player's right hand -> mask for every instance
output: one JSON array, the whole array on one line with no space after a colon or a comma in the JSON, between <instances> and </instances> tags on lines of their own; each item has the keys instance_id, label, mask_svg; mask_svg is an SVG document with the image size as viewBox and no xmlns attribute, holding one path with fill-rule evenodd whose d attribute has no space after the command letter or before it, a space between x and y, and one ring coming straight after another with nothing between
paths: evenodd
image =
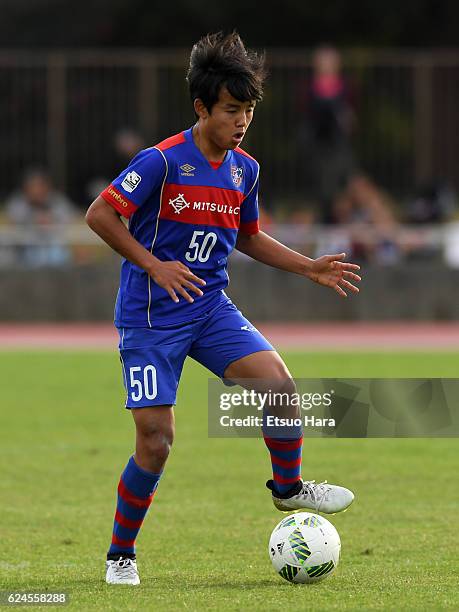
<instances>
[{"instance_id":1,"label":"player's right hand","mask_svg":"<svg viewBox=\"0 0 459 612\"><path fill-rule=\"evenodd\" d=\"M190 295L186 289L195 293L199 296L203 296L203 292L196 285L206 286L206 282L191 272L187 266L178 261L158 261L149 273L154 282L167 291L172 300L177 303L179 300L178 293L182 296L190 303L194 303L194 298Z\"/></svg>"}]
</instances>

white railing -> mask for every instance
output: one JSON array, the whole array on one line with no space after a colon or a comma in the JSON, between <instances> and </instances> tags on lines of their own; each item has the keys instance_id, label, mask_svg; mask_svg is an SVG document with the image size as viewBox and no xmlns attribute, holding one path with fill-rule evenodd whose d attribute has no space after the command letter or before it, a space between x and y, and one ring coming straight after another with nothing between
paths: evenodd
<instances>
[{"instance_id":1,"label":"white railing","mask_svg":"<svg viewBox=\"0 0 459 612\"><path fill-rule=\"evenodd\" d=\"M397 225L383 229L363 224L336 226L285 224L273 223L267 224L262 228L270 235L288 246L311 256L317 256L328 253L346 252L349 257L382 264L391 264L407 260L433 260L443 262L450 267L459 268L459 221L440 225L415 226L411 225ZM45 228L0 226L0 267L15 265L58 265L81 261L89 262L94 258L99 259L110 252L99 237L82 223L63 226L49 226ZM236 252L235 257L242 256Z\"/></svg>"}]
</instances>

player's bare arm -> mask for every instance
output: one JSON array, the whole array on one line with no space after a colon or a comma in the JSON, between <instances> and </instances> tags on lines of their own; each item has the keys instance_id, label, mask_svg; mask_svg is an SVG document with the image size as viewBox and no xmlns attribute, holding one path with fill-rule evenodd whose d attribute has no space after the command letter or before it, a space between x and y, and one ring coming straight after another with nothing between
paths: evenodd
<instances>
[{"instance_id":1,"label":"player's bare arm","mask_svg":"<svg viewBox=\"0 0 459 612\"><path fill-rule=\"evenodd\" d=\"M205 281L194 274L182 263L178 261L161 261L147 250L132 236L116 211L100 196L91 205L86 214L86 220L90 228L102 238L108 245L122 256L141 268L161 287L166 290L173 301L178 302L177 292L191 304L194 300L186 289L201 297L203 293L196 285L205 286Z\"/></svg>"},{"instance_id":2,"label":"player's bare arm","mask_svg":"<svg viewBox=\"0 0 459 612\"><path fill-rule=\"evenodd\" d=\"M317 259L311 259L285 246L265 233L261 231L253 235L239 233L235 248L254 259L270 266L304 276L317 283L334 289L340 296L347 297L346 289L357 294L359 289L354 283L360 282L361 278L356 272L361 268L357 265L343 261L345 257L345 253L330 255L325 255Z\"/></svg>"}]
</instances>

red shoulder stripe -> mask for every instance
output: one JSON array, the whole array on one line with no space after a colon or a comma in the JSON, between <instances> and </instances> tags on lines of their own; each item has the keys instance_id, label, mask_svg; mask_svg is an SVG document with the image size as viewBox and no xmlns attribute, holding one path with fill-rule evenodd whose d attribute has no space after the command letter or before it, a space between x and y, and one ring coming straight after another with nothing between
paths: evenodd
<instances>
[{"instance_id":1,"label":"red shoulder stripe","mask_svg":"<svg viewBox=\"0 0 459 612\"><path fill-rule=\"evenodd\" d=\"M162 151L183 143L186 142L184 132L181 132L162 141L155 146Z\"/></svg>"},{"instance_id":2,"label":"red shoulder stripe","mask_svg":"<svg viewBox=\"0 0 459 612\"><path fill-rule=\"evenodd\" d=\"M249 154L241 148L240 147L236 147L235 150L236 152L241 154L246 157L256 162L256 159Z\"/></svg>"}]
</instances>

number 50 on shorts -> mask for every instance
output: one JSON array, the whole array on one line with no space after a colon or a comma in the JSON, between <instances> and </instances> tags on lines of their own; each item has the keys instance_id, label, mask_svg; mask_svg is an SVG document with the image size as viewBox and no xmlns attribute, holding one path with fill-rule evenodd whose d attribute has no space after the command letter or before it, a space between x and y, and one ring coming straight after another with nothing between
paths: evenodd
<instances>
[{"instance_id":1,"label":"number 50 on shorts","mask_svg":"<svg viewBox=\"0 0 459 612\"><path fill-rule=\"evenodd\" d=\"M147 365L143 367L139 366L134 366L129 368L129 380L131 391L131 398L135 403L145 398L145 399L152 400L156 398L158 392L157 385L157 374L155 366L151 365Z\"/></svg>"}]
</instances>

